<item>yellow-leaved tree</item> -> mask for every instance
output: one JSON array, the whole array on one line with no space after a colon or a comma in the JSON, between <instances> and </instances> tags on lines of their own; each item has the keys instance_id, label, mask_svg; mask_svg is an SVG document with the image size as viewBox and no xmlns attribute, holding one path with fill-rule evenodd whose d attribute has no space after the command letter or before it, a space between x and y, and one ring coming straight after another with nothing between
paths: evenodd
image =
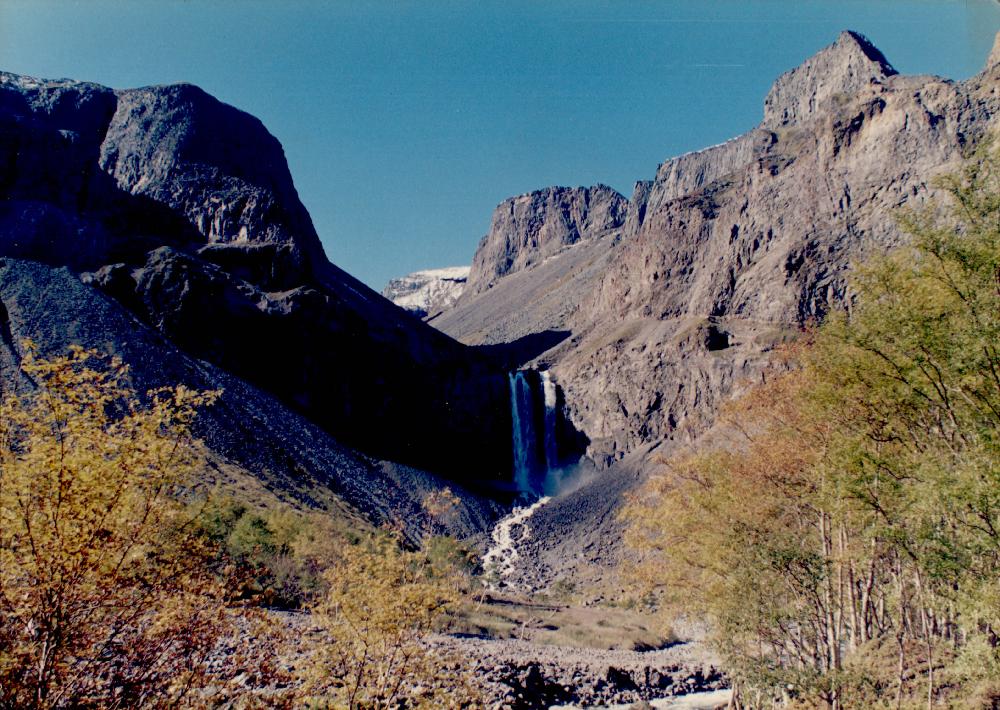
<instances>
[{"instance_id":1,"label":"yellow-leaved tree","mask_svg":"<svg viewBox=\"0 0 1000 710\"><path fill-rule=\"evenodd\" d=\"M225 626L222 584L206 563L208 556L180 502L200 458L189 428L198 408L211 403L218 394L179 387L160 389L141 399L127 384L128 369L121 361L76 347L66 355L43 360L28 342L21 370L34 387L25 393L8 394L0 405L0 707L132 707L182 704L206 678L206 662Z\"/></svg>"},{"instance_id":2,"label":"yellow-leaved tree","mask_svg":"<svg viewBox=\"0 0 1000 710\"><path fill-rule=\"evenodd\" d=\"M725 416L745 436L731 447L675 458L629 505L629 541L642 557L637 578L673 609L703 614L712 624L715 642L735 683L735 707L854 708L996 708L1000 699L1000 400L1000 155L984 150L972 158L962 174L939 182L953 207L906 217L912 244L857 268L852 285L857 297L849 313L835 313L790 353L798 368L776 375L731 406Z\"/></svg>"},{"instance_id":3,"label":"yellow-leaved tree","mask_svg":"<svg viewBox=\"0 0 1000 710\"><path fill-rule=\"evenodd\" d=\"M450 563L441 563L425 550L405 550L394 535L382 534L367 542L346 546L337 562L327 571L328 593L311 609L324 634L324 643L317 644L304 669L304 690L311 706L357 709L422 708L481 708L482 701L466 663L428 642L428 638L457 609L462 597L458 572Z\"/></svg>"}]
</instances>

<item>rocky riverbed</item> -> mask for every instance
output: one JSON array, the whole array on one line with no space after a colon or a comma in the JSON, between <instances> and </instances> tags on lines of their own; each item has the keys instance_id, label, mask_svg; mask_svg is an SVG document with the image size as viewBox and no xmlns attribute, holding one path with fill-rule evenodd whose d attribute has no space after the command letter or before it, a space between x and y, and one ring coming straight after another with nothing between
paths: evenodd
<instances>
[{"instance_id":1,"label":"rocky riverbed","mask_svg":"<svg viewBox=\"0 0 1000 710\"><path fill-rule=\"evenodd\" d=\"M490 702L489 708L515 710L556 706L589 707L638 703L725 689L728 684L721 672L698 644L678 643L666 649L650 651L605 650L542 645L515 639L486 639L440 636L430 640L433 645L470 659L474 664Z\"/></svg>"},{"instance_id":2,"label":"rocky riverbed","mask_svg":"<svg viewBox=\"0 0 1000 710\"><path fill-rule=\"evenodd\" d=\"M489 710L531 710L555 707L590 708L645 706L637 703L649 702L654 707L715 707L702 704L674 706L663 702L685 699L714 703L722 695L709 695L726 689L728 684L716 661L699 641L678 642L667 648L647 651L613 650L553 645L523 639L479 638L466 635L439 634L426 642L446 656L462 659L471 666ZM270 701L293 698L298 682L294 676L311 649L322 643L322 633L309 614L269 611L256 621L286 639L268 650L277 673L265 680L249 668L228 682L238 693ZM220 645L216 673L238 659L254 655L242 642ZM249 621L240 639L252 637Z\"/></svg>"}]
</instances>

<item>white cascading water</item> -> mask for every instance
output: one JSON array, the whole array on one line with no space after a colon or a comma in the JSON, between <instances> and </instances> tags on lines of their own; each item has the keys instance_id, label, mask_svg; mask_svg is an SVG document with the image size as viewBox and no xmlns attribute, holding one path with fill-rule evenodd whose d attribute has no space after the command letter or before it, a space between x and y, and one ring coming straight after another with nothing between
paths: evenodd
<instances>
[{"instance_id":1,"label":"white cascading water","mask_svg":"<svg viewBox=\"0 0 1000 710\"><path fill-rule=\"evenodd\" d=\"M483 567L486 573L486 583L488 588L495 591L502 585L504 579L514 571L519 556L517 545L530 539L531 531L526 522L535 512L549 501L550 497L542 497L530 506L518 507L497 523L492 532L492 544L482 558Z\"/></svg>"},{"instance_id":2,"label":"white cascading water","mask_svg":"<svg viewBox=\"0 0 1000 710\"><path fill-rule=\"evenodd\" d=\"M520 492L527 493L534 492L533 478L536 443L533 420L531 383L522 371L509 374L511 394L512 438L514 472L514 482Z\"/></svg>"},{"instance_id":3,"label":"white cascading water","mask_svg":"<svg viewBox=\"0 0 1000 710\"><path fill-rule=\"evenodd\" d=\"M546 473L558 468L558 456L556 432L557 416L557 392L555 384L552 380L548 370L541 372L541 378L543 391L544 413L544 431L543 435Z\"/></svg>"},{"instance_id":4,"label":"white cascading water","mask_svg":"<svg viewBox=\"0 0 1000 710\"><path fill-rule=\"evenodd\" d=\"M556 426L558 417L556 387L548 371L541 372L543 414L541 438L535 431L536 413L532 382L527 373L518 371L509 375L511 398L513 473L515 485L522 495L532 497L540 493L546 475L558 465ZM531 531L527 521L535 512L549 501L549 496L538 498L532 505L515 507L512 512L499 521L492 531L492 543L482 559L489 589L496 590L513 571L519 557L518 546L530 539Z\"/></svg>"}]
</instances>

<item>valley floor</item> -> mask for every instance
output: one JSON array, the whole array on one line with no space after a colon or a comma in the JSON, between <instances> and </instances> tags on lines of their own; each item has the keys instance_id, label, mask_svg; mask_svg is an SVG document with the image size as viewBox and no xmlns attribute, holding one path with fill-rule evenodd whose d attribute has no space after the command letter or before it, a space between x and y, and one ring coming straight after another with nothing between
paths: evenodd
<instances>
[{"instance_id":1,"label":"valley floor","mask_svg":"<svg viewBox=\"0 0 1000 710\"><path fill-rule=\"evenodd\" d=\"M653 638L637 622L638 616L618 609L527 602L523 600L493 598L480 603L475 615L466 614L481 624L479 634L459 631L434 636L427 642L444 654L460 658L474 668L474 676L490 710L542 710L555 707L574 708L630 707L645 700L655 708L699 710L724 706L728 700L727 682L714 659L699 640L661 642L665 647L649 648ZM279 665L291 673L303 659L304 648L316 648L322 634L307 613L271 611L267 613L267 624L287 639L302 639L281 645L289 650ZM247 692L264 698L283 694L289 687L272 685L259 688L250 677L246 681ZM512 619L523 620L515 629Z\"/></svg>"},{"instance_id":2,"label":"valley floor","mask_svg":"<svg viewBox=\"0 0 1000 710\"><path fill-rule=\"evenodd\" d=\"M664 701L703 692L725 690L726 681L718 669L706 659L701 646L696 642L678 643L664 649L647 651L615 650L547 645L518 639L494 639L442 636L431 642L447 650L456 651L473 661L494 708L539 708L558 707L591 708L633 704L642 701Z\"/></svg>"},{"instance_id":3,"label":"valley floor","mask_svg":"<svg viewBox=\"0 0 1000 710\"><path fill-rule=\"evenodd\" d=\"M728 689L709 691L692 693L684 696L655 700L648 703L648 707L658 710L715 710L722 707L727 707L732 697L732 691ZM636 710L636 704L605 706L604 710ZM577 710L578 706L557 706L551 710Z\"/></svg>"}]
</instances>

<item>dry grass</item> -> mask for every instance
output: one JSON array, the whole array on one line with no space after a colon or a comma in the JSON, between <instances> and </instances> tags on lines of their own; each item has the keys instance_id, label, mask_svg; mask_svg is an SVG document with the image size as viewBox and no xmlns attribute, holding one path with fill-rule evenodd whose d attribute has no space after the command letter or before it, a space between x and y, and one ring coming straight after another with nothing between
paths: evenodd
<instances>
[{"instance_id":1,"label":"dry grass","mask_svg":"<svg viewBox=\"0 0 1000 710\"><path fill-rule=\"evenodd\" d=\"M589 606L540 602L512 596L488 596L484 601L470 603L460 616L453 631L492 638L517 638L540 644L612 650L646 650L666 647L676 640L671 634L665 634L658 630L654 619L634 611L597 605Z\"/></svg>"}]
</instances>

